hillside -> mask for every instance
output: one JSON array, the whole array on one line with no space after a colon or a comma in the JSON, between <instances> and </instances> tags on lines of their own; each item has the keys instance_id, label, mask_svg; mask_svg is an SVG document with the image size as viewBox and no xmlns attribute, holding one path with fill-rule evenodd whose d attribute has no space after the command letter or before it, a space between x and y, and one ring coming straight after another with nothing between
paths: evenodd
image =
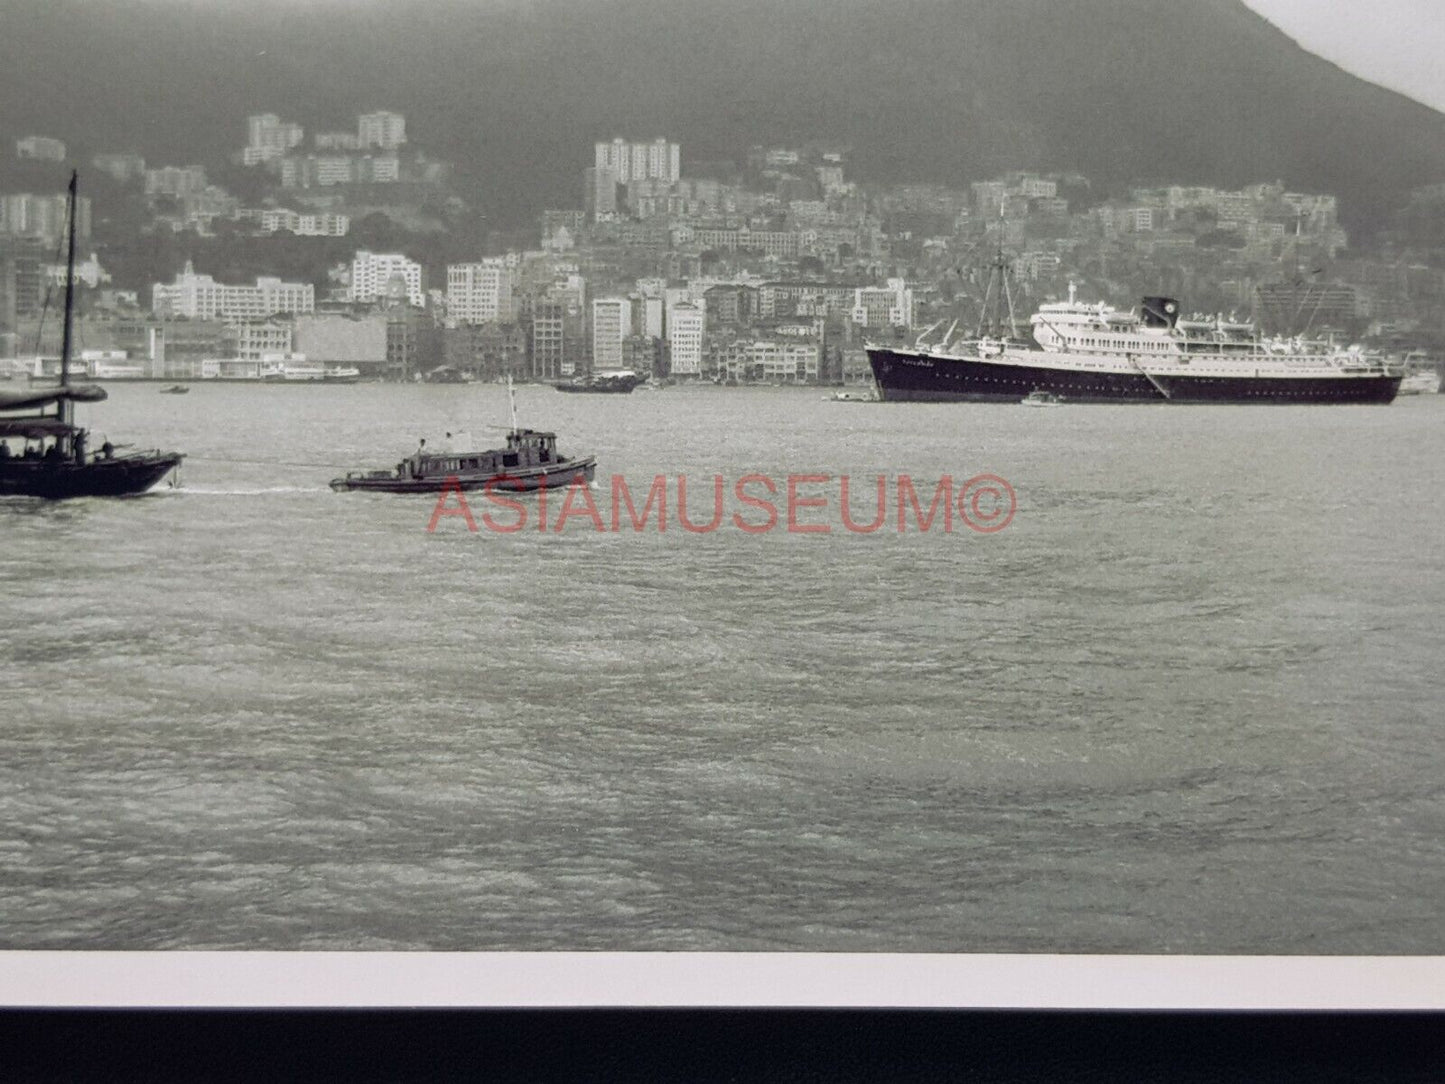
<instances>
[{"instance_id":1,"label":"hillside","mask_svg":"<svg viewBox=\"0 0 1445 1084\"><path fill-rule=\"evenodd\" d=\"M454 159L494 224L515 224L545 206L575 205L593 139L664 134L683 143L684 159L740 158L751 143L823 138L851 143L855 177L964 183L1010 168L1073 169L1107 185L1144 180L1230 184L1278 178L1295 188L1338 193L1347 226L1369 232L1382 225L1412 187L1445 179L1445 116L1311 56L1236 0L1017 0L537 0L507 3L315 0L300 7L173 0L24 0L7 11L0 49L0 96L15 107L0 116L0 136L52 133L85 152L134 147L156 162L218 160L242 144L246 113L271 110L312 127L345 127L357 111L385 107L407 113L409 137L433 155Z\"/></svg>"}]
</instances>

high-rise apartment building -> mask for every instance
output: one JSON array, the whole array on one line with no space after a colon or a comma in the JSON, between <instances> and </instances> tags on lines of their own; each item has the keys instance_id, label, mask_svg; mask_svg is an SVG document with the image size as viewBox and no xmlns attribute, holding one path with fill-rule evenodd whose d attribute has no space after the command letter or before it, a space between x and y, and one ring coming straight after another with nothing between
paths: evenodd
<instances>
[{"instance_id":1,"label":"high-rise apartment building","mask_svg":"<svg viewBox=\"0 0 1445 1084\"><path fill-rule=\"evenodd\" d=\"M28 193L19 193L0 196L0 235L30 238L46 242L59 239L65 233L68 197L63 194L45 196ZM80 239L88 238L91 231L91 203L88 197L78 197L76 205L76 232Z\"/></svg>"},{"instance_id":2,"label":"high-rise apartment building","mask_svg":"<svg viewBox=\"0 0 1445 1084\"><path fill-rule=\"evenodd\" d=\"M590 167L583 171L584 183L584 212L594 220L609 218L617 212L617 177L615 171L608 167Z\"/></svg>"},{"instance_id":3,"label":"high-rise apartment building","mask_svg":"<svg viewBox=\"0 0 1445 1084\"><path fill-rule=\"evenodd\" d=\"M649 142L628 142L618 137L609 142L595 143L595 168L611 170L621 185L635 180L656 179L670 184L680 179L680 146L660 137Z\"/></svg>"},{"instance_id":4,"label":"high-rise apartment building","mask_svg":"<svg viewBox=\"0 0 1445 1084\"><path fill-rule=\"evenodd\" d=\"M566 373L566 307L564 303L550 299L539 299L532 304L527 324L529 374L533 379L544 380L556 379Z\"/></svg>"},{"instance_id":5,"label":"high-rise apartment building","mask_svg":"<svg viewBox=\"0 0 1445 1084\"><path fill-rule=\"evenodd\" d=\"M703 310L690 303L680 303L672 306L667 312L667 339L669 346L669 374L677 376L699 376L702 372L703 338L705 326L705 315Z\"/></svg>"},{"instance_id":6,"label":"high-rise apartment building","mask_svg":"<svg viewBox=\"0 0 1445 1084\"><path fill-rule=\"evenodd\" d=\"M208 186L205 169L200 164L181 167L170 166L145 170L145 191L147 195L164 195L178 198L204 191Z\"/></svg>"},{"instance_id":7,"label":"high-rise apartment building","mask_svg":"<svg viewBox=\"0 0 1445 1084\"><path fill-rule=\"evenodd\" d=\"M463 325L497 321L506 322L513 318L512 290L514 273L503 261L492 259L479 262L447 266L447 310L450 317Z\"/></svg>"},{"instance_id":8,"label":"high-rise apartment building","mask_svg":"<svg viewBox=\"0 0 1445 1084\"><path fill-rule=\"evenodd\" d=\"M361 115L358 118L358 142L361 149L375 148L388 149L397 149L406 143L405 120L403 115L386 111L380 111Z\"/></svg>"},{"instance_id":9,"label":"high-rise apartment building","mask_svg":"<svg viewBox=\"0 0 1445 1084\"><path fill-rule=\"evenodd\" d=\"M247 119L248 142L243 151L243 164L250 166L283 157L287 151L301 143L304 135L301 125L283 121L275 114L250 115Z\"/></svg>"},{"instance_id":10,"label":"high-rise apartment building","mask_svg":"<svg viewBox=\"0 0 1445 1084\"><path fill-rule=\"evenodd\" d=\"M631 300L623 297L594 298L591 307L591 317L592 368L594 372L616 371L624 368L624 342L631 334Z\"/></svg>"},{"instance_id":11,"label":"high-rise apartment building","mask_svg":"<svg viewBox=\"0 0 1445 1084\"><path fill-rule=\"evenodd\" d=\"M387 298L403 299L417 307L424 307L425 302L422 283L422 272L420 264L398 253L378 254L363 250L356 253L351 266L351 279L348 296L354 302L368 303Z\"/></svg>"}]
</instances>

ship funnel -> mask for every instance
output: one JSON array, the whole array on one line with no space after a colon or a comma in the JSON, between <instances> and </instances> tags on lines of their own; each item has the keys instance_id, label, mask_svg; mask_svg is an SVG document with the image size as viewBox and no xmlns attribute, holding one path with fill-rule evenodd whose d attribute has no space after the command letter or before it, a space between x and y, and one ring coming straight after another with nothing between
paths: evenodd
<instances>
[{"instance_id":1,"label":"ship funnel","mask_svg":"<svg viewBox=\"0 0 1445 1084\"><path fill-rule=\"evenodd\" d=\"M1164 297L1144 297L1142 301L1143 324L1147 327L1159 327L1175 328L1179 317L1179 303L1175 299Z\"/></svg>"}]
</instances>

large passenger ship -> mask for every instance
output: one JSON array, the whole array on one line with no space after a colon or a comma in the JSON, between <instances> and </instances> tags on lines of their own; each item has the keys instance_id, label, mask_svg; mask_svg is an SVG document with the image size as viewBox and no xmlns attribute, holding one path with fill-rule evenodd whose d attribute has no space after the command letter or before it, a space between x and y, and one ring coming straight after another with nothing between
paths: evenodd
<instances>
[{"instance_id":1,"label":"large passenger ship","mask_svg":"<svg viewBox=\"0 0 1445 1084\"><path fill-rule=\"evenodd\" d=\"M1396 397L1403 374L1402 366L1354 349L1346 350L1302 339L1262 338L1252 324L1217 319L1181 319L1178 301L1165 297L1145 297L1138 312L1119 311L1104 303L1080 303L1071 285L1069 301L1044 304L1032 318L1032 345L1005 338L976 337L951 348L947 343L906 347L870 345L867 353L882 401L1020 401L1034 392L1047 392L1071 402L1283 403L1389 403Z\"/></svg>"}]
</instances>

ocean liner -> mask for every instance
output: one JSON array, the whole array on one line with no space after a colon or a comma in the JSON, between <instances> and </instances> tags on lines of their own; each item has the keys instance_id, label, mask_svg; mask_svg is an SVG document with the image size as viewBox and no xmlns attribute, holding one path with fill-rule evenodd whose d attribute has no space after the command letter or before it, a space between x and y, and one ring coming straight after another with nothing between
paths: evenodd
<instances>
[{"instance_id":1,"label":"ocean liner","mask_svg":"<svg viewBox=\"0 0 1445 1084\"><path fill-rule=\"evenodd\" d=\"M1071 284L1069 301L1043 304L1031 319L1033 343L983 335L950 348L947 341L927 347L921 340L911 347L869 345L867 353L882 401L981 401L1020 402L1034 392L1048 392L1070 402L1279 403L1390 403L1398 393L1403 367L1354 349L1344 350L1299 339L1263 339L1251 324L1221 320L1180 320L1178 301L1165 297L1145 297L1139 312L1123 312L1103 303L1078 302Z\"/></svg>"}]
</instances>

